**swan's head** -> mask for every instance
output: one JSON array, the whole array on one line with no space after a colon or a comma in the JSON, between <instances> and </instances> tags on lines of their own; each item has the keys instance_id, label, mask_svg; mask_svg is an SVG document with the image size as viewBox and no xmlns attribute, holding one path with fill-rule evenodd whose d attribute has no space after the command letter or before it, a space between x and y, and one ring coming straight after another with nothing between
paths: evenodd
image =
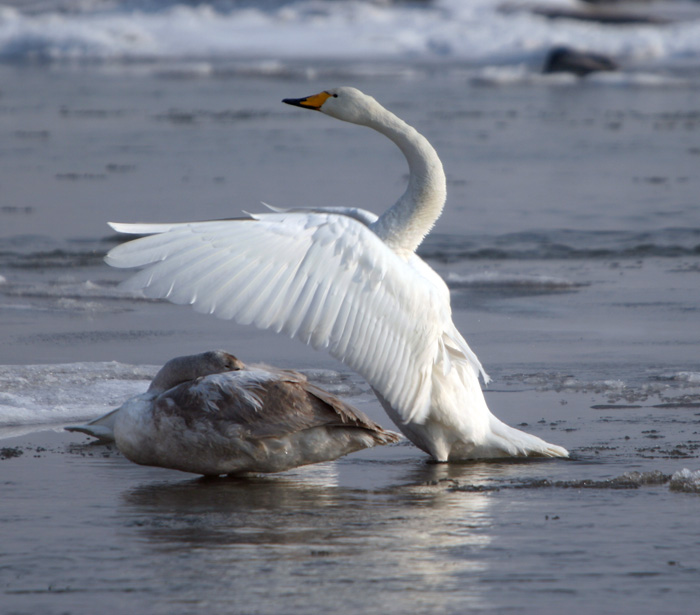
<instances>
[{"instance_id":1,"label":"swan's head","mask_svg":"<svg viewBox=\"0 0 700 615\"><path fill-rule=\"evenodd\" d=\"M339 87L323 91L314 95L296 99L285 99L281 102L292 105L319 111L340 120L362 125L370 124L380 106L375 99L352 87Z\"/></svg>"}]
</instances>

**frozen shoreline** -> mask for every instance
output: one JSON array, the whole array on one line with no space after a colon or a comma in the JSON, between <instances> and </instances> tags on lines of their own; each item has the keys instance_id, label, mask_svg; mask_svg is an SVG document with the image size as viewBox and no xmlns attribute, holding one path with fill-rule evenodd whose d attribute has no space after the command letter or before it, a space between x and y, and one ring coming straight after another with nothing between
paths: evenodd
<instances>
[{"instance_id":1,"label":"frozen shoreline","mask_svg":"<svg viewBox=\"0 0 700 615\"><path fill-rule=\"evenodd\" d=\"M380 64L448 66L454 64L476 67L520 66L539 73L548 51L562 45L610 56L629 69L663 74L670 70L693 74L697 80L700 63L700 9L690 2L632 3L624 6L584 7L572 0L521 1L507 2L444 0L423 3L358 1L314 2L309 0L231 3L124 0L106 3L101 0L66 1L61 4L35 2L27 6L5 6L0 12L0 59L9 62L105 62L110 63L189 62L189 71L213 74L219 61L248 62L249 69L263 75L300 62L318 65L319 58L335 62L351 61L355 66L363 64L368 71ZM611 24L594 17L622 17Z\"/></svg>"}]
</instances>

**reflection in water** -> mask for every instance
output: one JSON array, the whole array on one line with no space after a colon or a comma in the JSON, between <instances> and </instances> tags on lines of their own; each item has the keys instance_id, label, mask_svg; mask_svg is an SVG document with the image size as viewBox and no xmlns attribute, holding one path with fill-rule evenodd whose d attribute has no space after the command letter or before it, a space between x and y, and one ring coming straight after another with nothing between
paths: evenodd
<instances>
[{"instance_id":1,"label":"reflection in water","mask_svg":"<svg viewBox=\"0 0 700 615\"><path fill-rule=\"evenodd\" d=\"M485 464L457 465L428 464L415 458L382 484L380 472L372 472L372 464L350 461L318 465L282 475L240 479L190 480L174 483L149 484L123 494L126 515L146 542L142 559L146 574L158 576L149 585L160 588L167 602L168 588L177 587L178 595L189 594L192 601L213 606L235 603L237 611L278 612L282 600L286 613L307 613L311 603L316 611L336 610L339 603L347 610L366 611L368 605L381 605L383 612L418 612L451 607L484 607L480 585L468 582L473 573L483 572L488 564L481 552L490 542L489 494L455 494L435 485L444 479L458 478L478 481ZM364 489L345 486L358 471L364 476ZM499 468L489 463L488 474L492 477ZM391 595L391 603L383 603L383 596Z\"/></svg>"}]
</instances>

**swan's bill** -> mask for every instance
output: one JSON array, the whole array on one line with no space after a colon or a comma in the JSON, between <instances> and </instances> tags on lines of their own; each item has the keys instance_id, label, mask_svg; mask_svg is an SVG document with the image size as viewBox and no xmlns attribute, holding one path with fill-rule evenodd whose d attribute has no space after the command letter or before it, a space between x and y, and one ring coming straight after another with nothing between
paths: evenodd
<instances>
[{"instance_id":1,"label":"swan's bill","mask_svg":"<svg viewBox=\"0 0 700 615\"><path fill-rule=\"evenodd\" d=\"M282 102L290 105L313 109L314 110L320 110L327 99L334 96L328 92L324 91L317 94L297 99L288 98L283 100Z\"/></svg>"}]
</instances>

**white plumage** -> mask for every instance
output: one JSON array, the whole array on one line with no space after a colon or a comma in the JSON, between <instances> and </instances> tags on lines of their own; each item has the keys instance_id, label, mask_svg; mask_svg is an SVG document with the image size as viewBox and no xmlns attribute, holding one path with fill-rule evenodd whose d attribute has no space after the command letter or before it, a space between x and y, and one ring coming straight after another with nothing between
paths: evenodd
<instances>
[{"instance_id":1,"label":"white plumage","mask_svg":"<svg viewBox=\"0 0 700 615\"><path fill-rule=\"evenodd\" d=\"M316 348L323 348L367 379L390 417L412 442L441 462L453 459L527 455L568 456L565 449L504 425L489 412L478 381L479 374L489 381L479 361L452 322L449 291L443 280L414 252L443 210L446 195L444 170L436 153L424 137L368 96L353 88L337 88L313 96L284 102L321 111L332 117L370 127L389 137L406 156L410 172L407 190L393 207L379 217L362 209L336 208L306 210L277 210L243 219L175 224L111 224L119 232L150 235L118 246L105 258L111 266L144 268L125 283L128 289L143 289L146 295L193 306L195 310L284 333Z\"/></svg>"}]
</instances>

